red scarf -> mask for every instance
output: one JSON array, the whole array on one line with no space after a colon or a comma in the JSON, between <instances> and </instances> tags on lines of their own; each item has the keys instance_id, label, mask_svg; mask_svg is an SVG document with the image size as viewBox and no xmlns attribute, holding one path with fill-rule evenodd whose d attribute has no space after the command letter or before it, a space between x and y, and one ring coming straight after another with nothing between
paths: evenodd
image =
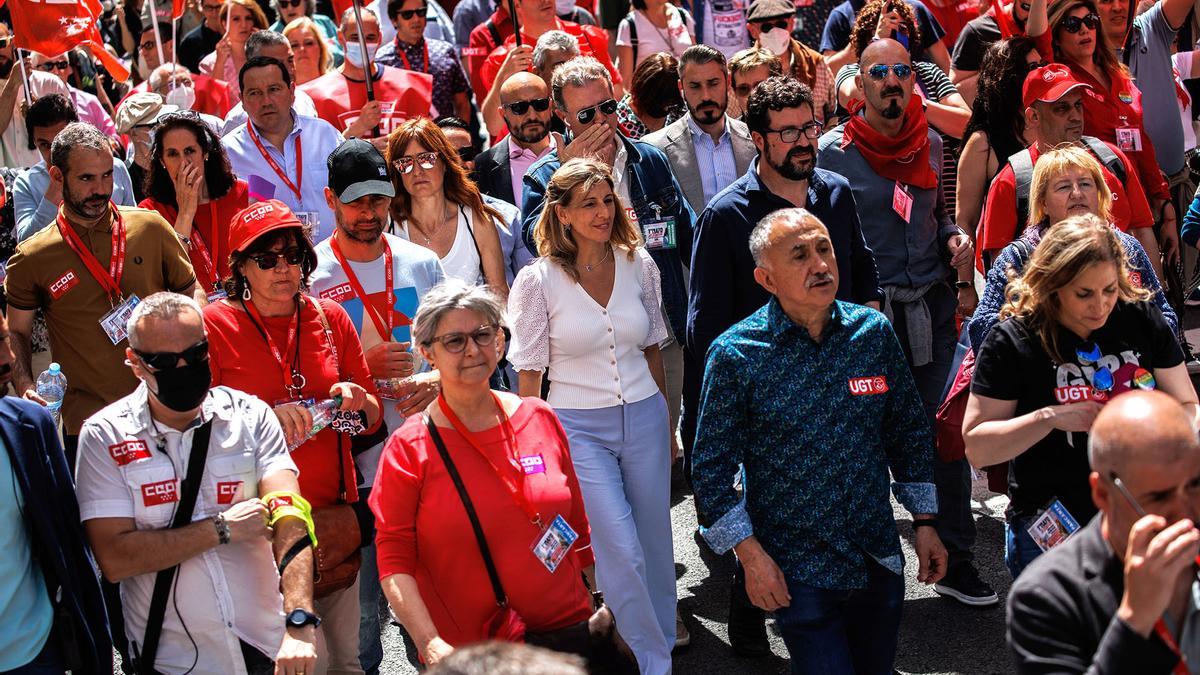
<instances>
[{"instance_id":1,"label":"red scarf","mask_svg":"<svg viewBox=\"0 0 1200 675\"><path fill-rule=\"evenodd\" d=\"M864 116L854 111L844 130L842 148L853 143L875 172L882 177L922 189L931 189L937 186L938 176L929 162L930 146L928 138L928 123L924 113L920 97L915 94L911 97L903 118L903 125L896 137L889 137L873 129Z\"/></svg>"}]
</instances>

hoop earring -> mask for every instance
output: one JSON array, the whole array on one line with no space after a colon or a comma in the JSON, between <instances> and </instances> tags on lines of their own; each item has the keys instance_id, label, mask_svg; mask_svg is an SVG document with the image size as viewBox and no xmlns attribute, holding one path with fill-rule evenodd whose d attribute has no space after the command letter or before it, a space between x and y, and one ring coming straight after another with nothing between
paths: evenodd
<instances>
[{"instance_id":1,"label":"hoop earring","mask_svg":"<svg viewBox=\"0 0 1200 675\"><path fill-rule=\"evenodd\" d=\"M247 282L242 293L242 299L247 302L251 300L251 290Z\"/></svg>"}]
</instances>

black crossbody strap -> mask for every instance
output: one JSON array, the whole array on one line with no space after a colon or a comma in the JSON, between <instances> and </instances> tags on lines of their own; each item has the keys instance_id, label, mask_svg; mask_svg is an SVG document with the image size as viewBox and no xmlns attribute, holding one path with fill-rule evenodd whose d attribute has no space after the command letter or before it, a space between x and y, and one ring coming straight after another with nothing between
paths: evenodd
<instances>
[{"instance_id":1,"label":"black crossbody strap","mask_svg":"<svg viewBox=\"0 0 1200 675\"><path fill-rule=\"evenodd\" d=\"M507 605L508 601L495 566L478 516L460 475L447 450L441 435L429 415L425 412L424 420L439 453L457 490L473 529L475 537L486 567L497 603L501 607Z\"/></svg>"},{"instance_id":2,"label":"black crossbody strap","mask_svg":"<svg viewBox=\"0 0 1200 675\"><path fill-rule=\"evenodd\" d=\"M145 675L155 673L154 664L168 599L179 565L157 572L146 622L146 629L141 649L137 656L137 671ZM187 475L180 489L180 500L169 529L176 529L191 523L208 452L212 423L211 419L194 431L189 457Z\"/></svg>"}]
</instances>

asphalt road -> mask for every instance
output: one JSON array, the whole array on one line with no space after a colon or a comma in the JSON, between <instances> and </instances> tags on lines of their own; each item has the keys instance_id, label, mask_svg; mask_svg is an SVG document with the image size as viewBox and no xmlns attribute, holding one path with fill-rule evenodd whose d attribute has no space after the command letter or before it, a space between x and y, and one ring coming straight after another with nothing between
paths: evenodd
<instances>
[{"instance_id":1,"label":"asphalt road","mask_svg":"<svg viewBox=\"0 0 1200 675\"><path fill-rule=\"evenodd\" d=\"M982 609L968 607L942 597L915 581L916 560L911 544L912 533L907 513L895 504L906 560L906 597L896 667L901 673L964 673L975 675L1013 672L1004 641L1004 605ZM692 635L692 645L677 652L674 660L675 672L710 675L742 673L768 674L789 672L786 650L772 623L767 624L773 652L771 656L751 659L734 656L728 645L726 628L731 561L697 544L694 534L696 523L693 505L678 476L674 482L672 515L680 607ZM991 584L1003 598L1009 587L1009 575L1003 564L1003 511L1008 498L989 492L977 482L972 505L977 517L976 563L984 580ZM388 625L384 630L385 661L382 672L392 675L415 673L396 627Z\"/></svg>"}]
</instances>

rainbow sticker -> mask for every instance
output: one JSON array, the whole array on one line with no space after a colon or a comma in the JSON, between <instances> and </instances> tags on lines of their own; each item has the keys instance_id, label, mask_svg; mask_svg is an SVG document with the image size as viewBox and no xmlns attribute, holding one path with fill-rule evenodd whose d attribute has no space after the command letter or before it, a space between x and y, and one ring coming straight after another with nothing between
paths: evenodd
<instances>
[{"instance_id":1,"label":"rainbow sticker","mask_svg":"<svg viewBox=\"0 0 1200 675\"><path fill-rule=\"evenodd\" d=\"M1153 374L1147 370L1139 367L1135 372L1132 381L1133 386L1143 390L1152 390L1156 388L1156 382Z\"/></svg>"}]
</instances>

